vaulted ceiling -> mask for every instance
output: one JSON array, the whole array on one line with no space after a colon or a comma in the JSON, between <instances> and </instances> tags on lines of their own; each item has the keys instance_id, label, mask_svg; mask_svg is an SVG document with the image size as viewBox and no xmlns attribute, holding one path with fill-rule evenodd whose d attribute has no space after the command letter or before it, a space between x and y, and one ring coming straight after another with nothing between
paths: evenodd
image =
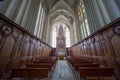
<instances>
[{"instance_id":1,"label":"vaulted ceiling","mask_svg":"<svg viewBox=\"0 0 120 80\"><path fill-rule=\"evenodd\" d=\"M62 0L47 0L46 1L46 5L47 5L49 10L51 10L54 6L56 4L58 4L56 3ZM73 9L74 9L75 3L75 2L79 0L63 0L64 1Z\"/></svg>"},{"instance_id":2,"label":"vaulted ceiling","mask_svg":"<svg viewBox=\"0 0 120 80\"><path fill-rule=\"evenodd\" d=\"M48 22L48 25L47 23L48 29L47 27L47 32L49 32L48 36L51 36L53 32L54 26L55 28L58 23L62 23L66 25L66 27L68 27L70 31L71 39L72 40L74 42L77 40L75 38L77 30L76 32L76 28L75 15L75 7L77 7L77 4L76 6L78 0L45 0L46 4L46 7L48 11L48 20L47 18ZM49 41L53 39L51 38L50 38ZM75 39L75 40L73 40L72 39Z\"/></svg>"},{"instance_id":3,"label":"vaulted ceiling","mask_svg":"<svg viewBox=\"0 0 120 80\"><path fill-rule=\"evenodd\" d=\"M69 29L74 30L72 29L75 25L75 19L74 6L76 2L76 1L80 1L78 0L46 0L46 2L48 5L47 6L49 7L48 18L48 22L49 22L48 26L52 26L56 23L59 22L63 22L67 24L68 25L70 26L68 27L72 27Z\"/></svg>"}]
</instances>

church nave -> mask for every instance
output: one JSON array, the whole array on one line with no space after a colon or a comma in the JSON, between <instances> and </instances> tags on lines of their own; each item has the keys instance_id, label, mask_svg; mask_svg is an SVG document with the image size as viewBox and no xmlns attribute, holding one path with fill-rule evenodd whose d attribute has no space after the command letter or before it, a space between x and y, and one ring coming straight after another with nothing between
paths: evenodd
<instances>
[{"instance_id":1,"label":"church nave","mask_svg":"<svg viewBox=\"0 0 120 80\"><path fill-rule=\"evenodd\" d=\"M0 80L84 80L120 80L120 0L0 0Z\"/></svg>"}]
</instances>

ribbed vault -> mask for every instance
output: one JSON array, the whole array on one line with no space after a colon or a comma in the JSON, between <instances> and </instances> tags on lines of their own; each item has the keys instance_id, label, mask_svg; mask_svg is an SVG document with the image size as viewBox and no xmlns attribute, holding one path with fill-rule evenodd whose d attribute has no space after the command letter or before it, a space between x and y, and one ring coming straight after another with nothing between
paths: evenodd
<instances>
[{"instance_id":1,"label":"ribbed vault","mask_svg":"<svg viewBox=\"0 0 120 80\"><path fill-rule=\"evenodd\" d=\"M48 25L47 32L48 32L47 37L49 39L47 39L50 44L52 41L51 42L52 38L53 37L48 37L52 35L54 25L60 22L64 23L69 29L70 31L70 40L72 41L71 44L75 42L76 41L75 38L76 34L76 30L75 15L73 9L65 2L67 1L61 0L57 2L49 12L48 17L48 23L47 27ZM72 40L73 39L75 40Z\"/></svg>"}]
</instances>

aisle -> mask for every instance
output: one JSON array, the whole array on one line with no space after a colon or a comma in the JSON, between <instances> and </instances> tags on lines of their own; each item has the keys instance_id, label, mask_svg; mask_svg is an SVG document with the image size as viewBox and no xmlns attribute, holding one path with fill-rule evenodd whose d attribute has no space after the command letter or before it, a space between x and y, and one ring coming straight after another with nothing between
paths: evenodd
<instances>
[{"instance_id":1,"label":"aisle","mask_svg":"<svg viewBox=\"0 0 120 80\"><path fill-rule=\"evenodd\" d=\"M54 70L51 76L49 77L53 78L50 80L76 80L74 74L71 69L67 61L65 60L58 60Z\"/></svg>"}]
</instances>

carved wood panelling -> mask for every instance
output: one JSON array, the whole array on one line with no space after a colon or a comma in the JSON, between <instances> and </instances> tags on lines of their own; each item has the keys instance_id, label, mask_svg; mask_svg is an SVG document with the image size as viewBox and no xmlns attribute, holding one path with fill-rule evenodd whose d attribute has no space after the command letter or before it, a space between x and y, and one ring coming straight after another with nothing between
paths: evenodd
<instances>
[{"instance_id":1,"label":"carved wood panelling","mask_svg":"<svg viewBox=\"0 0 120 80\"><path fill-rule=\"evenodd\" d=\"M45 57L49 56L50 53L51 55L52 47L40 40L35 36L30 33L26 30L21 27L9 19L4 16L0 14L0 78L2 74L2 73L8 71L12 67L20 67L25 65L26 63L31 62L38 59L38 60L42 57L44 56Z\"/></svg>"},{"instance_id":2,"label":"carved wood panelling","mask_svg":"<svg viewBox=\"0 0 120 80\"><path fill-rule=\"evenodd\" d=\"M120 73L120 18L117 19L104 27L97 32L94 33L88 37L77 44L76 44L71 47L70 46L70 50L73 55L73 56L78 57L78 56L84 59L91 60L97 63L99 63L103 66L110 67L114 67L116 71L117 77L119 77ZM80 48L81 49L76 50L76 48ZM82 45L80 46L78 47L78 45Z\"/></svg>"}]
</instances>

